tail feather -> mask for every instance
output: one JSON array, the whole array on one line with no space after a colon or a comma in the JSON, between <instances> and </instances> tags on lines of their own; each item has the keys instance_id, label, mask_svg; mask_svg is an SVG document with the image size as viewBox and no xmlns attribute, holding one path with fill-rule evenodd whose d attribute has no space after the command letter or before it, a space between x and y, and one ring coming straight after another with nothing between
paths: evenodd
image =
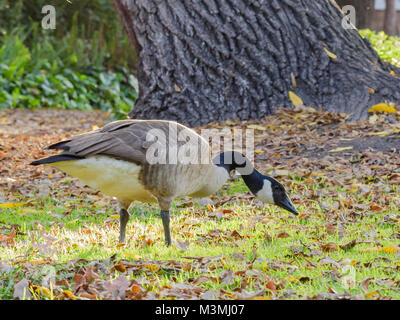
<instances>
[{"instance_id":1,"label":"tail feather","mask_svg":"<svg viewBox=\"0 0 400 320\"><path fill-rule=\"evenodd\" d=\"M63 161L67 161L83 159L85 157L69 154L59 154L61 155L56 155L41 159L31 162L30 165L37 165L53 163Z\"/></svg>"}]
</instances>

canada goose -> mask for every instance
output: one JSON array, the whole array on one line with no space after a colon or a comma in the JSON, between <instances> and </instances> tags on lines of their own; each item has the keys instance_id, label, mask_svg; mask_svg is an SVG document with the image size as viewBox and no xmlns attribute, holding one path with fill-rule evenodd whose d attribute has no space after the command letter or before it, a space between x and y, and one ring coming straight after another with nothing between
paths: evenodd
<instances>
[{"instance_id":1,"label":"canada goose","mask_svg":"<svg viewBox=\"0 0 400 320\"><path fill-rule=\"evenodd\" d=\"M46 149L64 150L59 154L32 162L31 165L49 164L69 174L77 177L87 185L119 200L120 208L120 243L125 242L126 226L129 219L128 208L133 201L150 202L158 202L161 212L166 246L171 245L170 226L170 208L174 199L184 196L204 197L218 191L229 177L230 172L235 169L239 172L252 193L263 202L279 206L297 215L298 214L281 184L274 179L258 172L247 158L238 152L223 152L210 161L210 146L207 141L191 129L172 121L154 120L122 120L112 122L99 129L50 145ZM192 147L192 153L187 157L188 147Z\"/></svg>"}]
</instances>

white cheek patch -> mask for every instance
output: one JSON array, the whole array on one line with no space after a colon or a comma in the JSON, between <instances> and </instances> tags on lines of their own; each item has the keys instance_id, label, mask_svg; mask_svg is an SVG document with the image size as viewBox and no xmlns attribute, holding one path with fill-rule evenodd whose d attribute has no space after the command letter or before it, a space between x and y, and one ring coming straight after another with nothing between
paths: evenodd
<instances>
[{"instance_id":1,"label":"white cheek patch","mask_svg":"<svg viewBox=\"0 0 400 320\"><path fill-rule=\"evenodd\" d=\"M256 195L259 200L266 203L273 204L274 204L273 194L272 190L271 183L270 181L265 179L264 182L263 187Z\"/></svg>"}]
</instances>

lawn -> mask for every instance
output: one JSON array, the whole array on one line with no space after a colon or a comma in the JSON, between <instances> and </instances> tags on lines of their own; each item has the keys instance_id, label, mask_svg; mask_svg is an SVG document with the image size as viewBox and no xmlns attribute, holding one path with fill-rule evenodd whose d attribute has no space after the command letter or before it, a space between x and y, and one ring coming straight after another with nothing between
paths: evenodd
<instances>
[{"instance_id":1,"label":"lawn","mask_svg":"<svg viewBox=\"0 0 400 320\"><path fill-rule=\"evenodd\" d=\"M5 299L314 299L400 299L400 159L399 152L400 112L388 114L372 114L368 121L348 124L346 115L334 115L309 109L300 111L281 110L275 115L258 121L215 123L206 127L252 128L255 133L255 166L263 173L273 176L284 184L300 214L296 217L276 207L264 205L253 197L240 179L232 180L209 199L194 200L187 198L175 202L171 220L173 245L168 248L164 246L162 225L157 206L138 203L131 205L126 244L118 245L119 221L116 201L82 185L75 179L49 167L29 167L27 163L50 153L40 149L53 142L103 125L108 115L103 112L86 112L59 110L14 110L0 111L0 154L2 165L0 172L0 298Z\"/></svg>"}]
</instances>

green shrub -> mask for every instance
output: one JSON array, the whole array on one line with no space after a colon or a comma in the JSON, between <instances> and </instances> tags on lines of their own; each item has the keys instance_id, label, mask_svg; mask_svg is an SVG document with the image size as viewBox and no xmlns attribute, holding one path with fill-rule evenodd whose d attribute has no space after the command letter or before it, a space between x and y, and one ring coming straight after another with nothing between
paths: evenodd
<instances>
[{"instance_id":1,"label":"green shrub","mask_svg":"<svg viewBox=\"0 0 400 320\"><path fill-rule=\"evenodd\" d=\"M122 25L111 0L81 0L77 1L55 0L38 0L32 1L24 0L0 0L0 44L4 43L2 37L17 32L20 36L28 34L24 39L24 44L29 48L32 55L32 63L36 64L45 57L53 62L52 58L57 57L58 63L62 62L64 66L80 71L84 68L91 66L103 66L110 70L119 66L134 69L136 65L136 54L128 38L123 29ZM45 5L53 5L56 10L56 30L46 30L41 28L41 21L44 16L41 12L41 8Z\"/></svg>"},{"instance_id":2,"label":"green shrub","mask_svg":"<svg viewBox=\"0 0 400 320\"><path fill-rule=\"evenodd\" d=\"M399 67L400 67L400 38L395 36L390 36L386 35L383 31L377 32L367 29L363 29L365 30L360 30L360 34L365 38L369 40L371 44L377 52L380 57L384 60L389 62Z\"/></svg>"},{"instance_id":3,"label":"green shrub","mask_svg":"<svg viewBox=\"0 0 400 320\"><path fill-rule=\"evenodd\" d=\"M64 0L53 1L45 0L30 1L0 0L0 108L58 108L88 110L100 108L113 114L113 118L122 118L132 109L138 93L136 78L127 70L135 64L136 57L133 48L123 30L111 1L105 0L75 1L71 4ZM57 14L56 30L44 30L41 26L41 8L47 4L55 5Z\"/></svg>"}]
</instances>

